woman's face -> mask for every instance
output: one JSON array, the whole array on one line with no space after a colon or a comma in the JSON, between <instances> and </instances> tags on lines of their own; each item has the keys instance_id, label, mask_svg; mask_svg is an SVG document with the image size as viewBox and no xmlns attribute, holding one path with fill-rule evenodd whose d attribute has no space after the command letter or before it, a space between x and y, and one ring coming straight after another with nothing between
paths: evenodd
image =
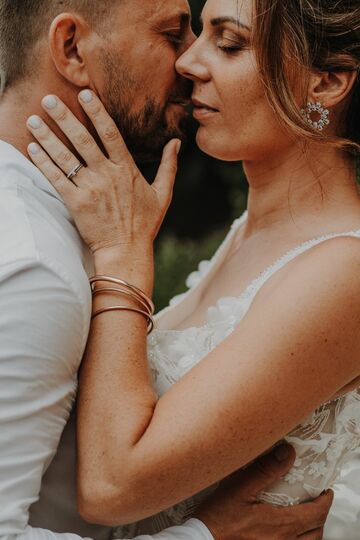
<instances>
[{"instance_id":1,"label":"woman's face","mask_svg":"<svg viewBox=\"0 0 360 540\"><path fill-rule=\"evenodd\" d=\"M180 74L194 81L193 99L195 107L194 116L200 124L196 142L203 151L219 159L230 161L243 160L263 160L269 152L279 151L283 145L289 145L289 136L283 129L267 101L256 63L254 53L250 46L250 41L253 13L252 0L207 0L202 14L203 30L199 38L177 62L177 68Z\"/></svg>"}]
</instances>

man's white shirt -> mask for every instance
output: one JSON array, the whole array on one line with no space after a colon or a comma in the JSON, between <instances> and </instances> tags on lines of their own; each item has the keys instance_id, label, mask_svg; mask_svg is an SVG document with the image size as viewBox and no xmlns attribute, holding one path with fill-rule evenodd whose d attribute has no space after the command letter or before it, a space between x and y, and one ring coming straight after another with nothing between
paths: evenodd
<instances>
[{"instance_id":1,"label":"man's white shirt","mask_svg":"<svg viewBox=\"0 0 360 540\"><path fill-rule=\"evenodd\" d=\"M0 141L0 387L0 538L23 540L56 539L75 540L78 535L102 540L110 537L112 529L86 524L76 512L75 491L75 433L74 414L69 418L77 390L77 375L87 338L91 313L91 296L88 279L92 271L92 257L81 239L61 198L42 174L23 155L10 145ZM212 536L203 523L193 518L182 526L173 527L153 536L142 536L137 539L172 540L212 540Z\"/></svg>"}]
</instances>

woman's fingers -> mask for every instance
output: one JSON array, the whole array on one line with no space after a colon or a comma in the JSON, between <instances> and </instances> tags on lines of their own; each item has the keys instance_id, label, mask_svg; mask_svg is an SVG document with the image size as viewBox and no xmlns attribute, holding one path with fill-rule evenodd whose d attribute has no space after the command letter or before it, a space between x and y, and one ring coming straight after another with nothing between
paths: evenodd
<instances>
[{"instance_id":1,"label":"woman's fingers","mask_svg":"<svg viewBox=\"0 0 360 540\"><path fill-rule=\"evenodd\" d=\"M162 204L170 204L177 172L178 156L181 146L181 141L177 139L174 139L165 146L163 153L161 164L160 164L156 178L152 185L157 192Z\"/></svg>"},{"instance_id":2,"label":"woman's fingers","mask_svg":"<svg viewBox=\"0 0 360 540\"><path fill-rule=\"evenodd\" d=\"M41 118L37 116L31 116L28 120L27 124L28 128L36 139L41 145L46 152L60 169L67 175L79 165L79 160L74 155L60 140L49 128Z\"/></svg>"},{"instance_id":3,"label":"woman's fingers","mask_svg":"<svg viewBox=\"0 0 360 540\"><path fill-rule=\"evenodd\" d=\"M42 101L42 106L47 113L59 127L69 140L87 164L90 165L103 162L106 158L93 138L88 131L63 102L56 96L48 95ZM54 157L50 154L52 158Z\"/></svg>"},{"instance_id":4,"label":"woman's fingers","mask_svg":"<svg viewBox=\"0 0 360 540\"><path fill-rule=\"evenodd\" d=\"M31 160L47 178L61 196L68 202L68 200L77 188L53 162L43 149L36 143L31 143L28 147L28 153Z\"/></svg>"},{"instance_id":5,"label":"woman's fingers","mask_svg":"<svg viewBox=\"0 0 360 540\"><path fill-rule=\"evenodd\" d=\"M120 132L115 123L106 110L100 99L91 90L82 90L79 95L79 102L94 126L111 160L116 163L127 161L133 164L133 159L124 141Z\"/></svg>"}]
</instances>

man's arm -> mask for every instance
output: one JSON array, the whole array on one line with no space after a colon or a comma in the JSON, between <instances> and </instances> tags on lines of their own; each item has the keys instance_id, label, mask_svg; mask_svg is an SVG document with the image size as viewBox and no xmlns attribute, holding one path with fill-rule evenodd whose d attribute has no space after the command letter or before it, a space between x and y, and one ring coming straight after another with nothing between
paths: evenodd
<instances>
[{"instance_id":1,"label":"man's arm","mask_svg":"<svg viewBox=\"0 0 360 540\"><path fill-rule=\"evenodd\" d=\"M20 260L0 266L0 334L1 338L0 363L0 537L12 538L25 532L28 526L29 508L38 498L43 474L55 455L62 431L67 421L77 387L77 372L85 346L88 323L81 297L67 279L65 270L57 267L55 262L41 260L40 256L25 260Z\"/></svg>"},{"instance_id":2,"label":"man's arm","mask_svg":"<svg viewBox=\"0 0 360 540\"><path fill-rule=\"evenodd\" d=\"M321 540L323 536L323 527L332 502L332 493L330 492L313 502L289 508L279 508L257 502L257 494L267 488L286 474L293 464L295 457L292 447L284 446L259 460L250 466L247 470L235 475L217 493L196 512L195 518L188 521L184 525L170 528L152 536L148 535L137 536L134 540L299 540ZM56 534L39 529L29 529L16 540L81 540L79 536L70 534Z\"/></svg>"},{"instance_id":3,"label":"man's arm","mask_svg":"<svg viewBox=\"0 0 360 540\"><path fill-rule=\"evenodd\" d=\"M188 522L181 526L172 527L154 535L142 535L132 539L134 540L214 540L213 536L202 522L196 519L191 519ZM24 533L16 537L17 540L92 540L88 538L83 539L77 535L69 533L54 533L47 530L28 527L24 532ZM11 540L15 540L12 536Z\"/></svg>"}]
</instances>

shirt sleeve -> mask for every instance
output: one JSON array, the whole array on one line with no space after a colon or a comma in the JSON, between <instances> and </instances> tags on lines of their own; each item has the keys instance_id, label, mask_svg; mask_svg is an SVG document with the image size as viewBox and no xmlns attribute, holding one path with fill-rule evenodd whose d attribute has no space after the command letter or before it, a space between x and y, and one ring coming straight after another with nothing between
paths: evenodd
<instances>
[{"instance_id":1,"label":"shirt sleeve","mask_svg":"<svg viewBox=\"0 0 360 540\"><path fill-rule=\"evenodd\" d=\"M77 388L77 372L86 342L87 324L82 301L58 269L49 264L34 259L0 266L0 468L0 538L13 538L25 531L29 521L29 507L38 499L43 475L54 456L71 409Z\"/></svg>"},{"instance_id":2,"label":"shirt sleeve","mask_svg":"<svg viewBox=\"0 0 360 540\"><path fill-rule=\"evenodd\" d=\"M194 518L189 520L181 526L174 526L154 535L143 535L135 537L133 540L214 540L213 536L204 524L200 521ZM37 529L28 527L26 531L15 539L17 540L92 540L88 538L82 539L78 535L71 534L57 534L41 529Z\"/></svg>"}]
</instances>

